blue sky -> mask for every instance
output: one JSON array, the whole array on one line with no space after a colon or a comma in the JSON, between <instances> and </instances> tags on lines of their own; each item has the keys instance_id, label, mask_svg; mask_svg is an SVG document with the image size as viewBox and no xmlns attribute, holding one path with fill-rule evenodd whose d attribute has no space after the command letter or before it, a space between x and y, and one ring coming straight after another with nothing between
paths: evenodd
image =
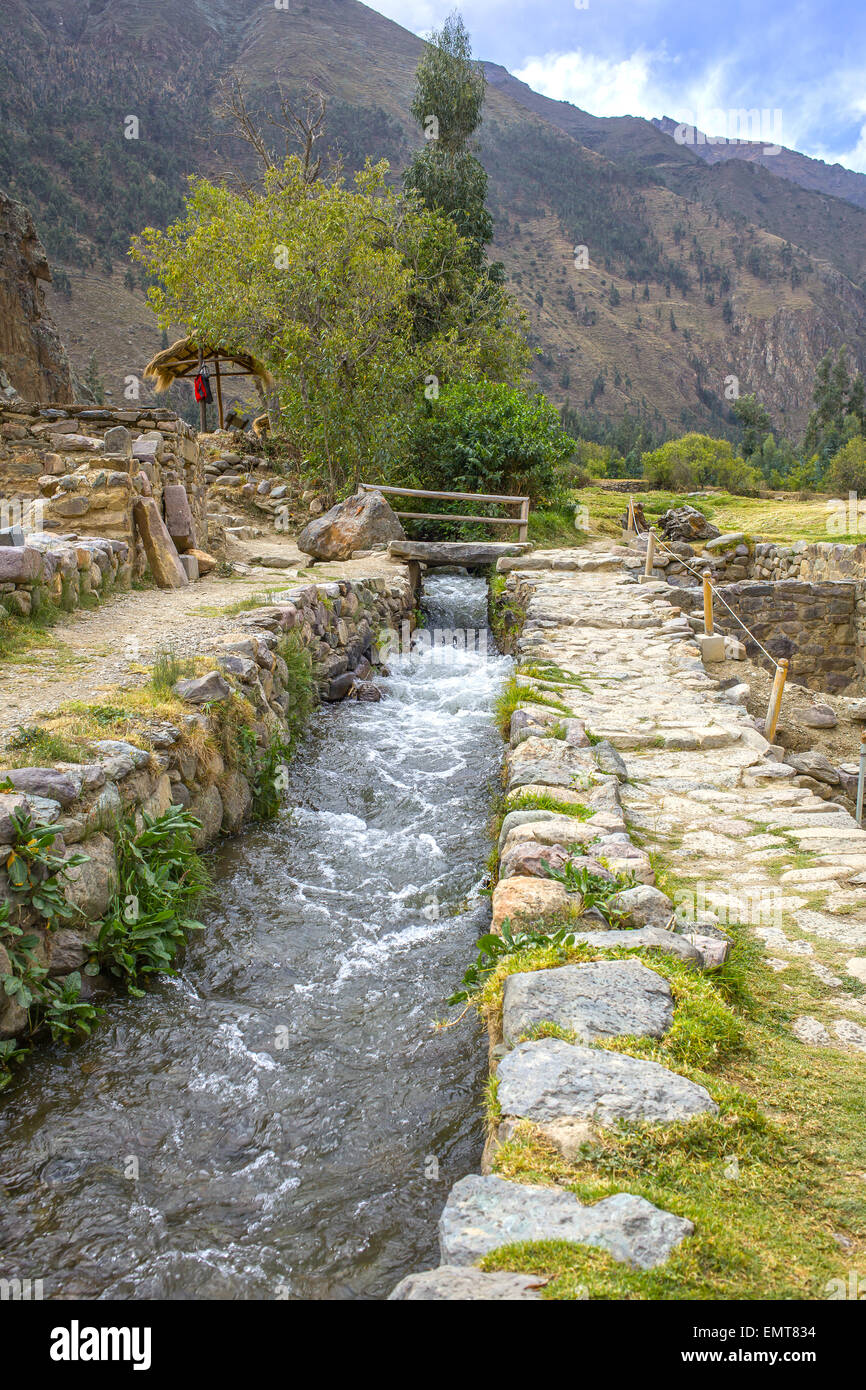
<instances>
[{"instance_id":1,"label":"blue sky","mask_svg":"<svg viewBox=\"0 0 866 1390\"><path fill-rule=\"evenodd\" d=\"M457 5L472 35L476 55L502 64L541 93L569 101L597 115L666 115L707 128L701 117L741 108L780 112L781 144L866 173L866 4L861 0L733 0L712 5L670 0L509 0L464 0ZM439 24L455 6L455 0L372 0L371 7L420 34Z\"/></svg>"}]
</instances>

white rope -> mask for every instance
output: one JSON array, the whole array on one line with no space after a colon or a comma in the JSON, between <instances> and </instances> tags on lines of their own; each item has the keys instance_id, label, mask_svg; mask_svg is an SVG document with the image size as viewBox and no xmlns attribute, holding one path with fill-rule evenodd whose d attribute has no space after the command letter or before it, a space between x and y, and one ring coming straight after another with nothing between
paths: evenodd
<instances>
[{"instance_id":1,"label":"white rope","mask_svg":"<svg viewBox=\"0 0 866 1390\"><path fill-rule=\"evenodd\" d=\"M709 579L710 588L741 628L747 633L776 669L780 669L779 663L766 649L760 642L755 635L738 616ZM656 546L678 561L697 578L703 582L705 575L692 567L682 556L670 550L656 534L655 539ZM637 517L634 516L635 527L638 527ZM652 529L647 526L647 534ZM639 528L636 534L641 534Z\"/></svg>"}]
</instances>

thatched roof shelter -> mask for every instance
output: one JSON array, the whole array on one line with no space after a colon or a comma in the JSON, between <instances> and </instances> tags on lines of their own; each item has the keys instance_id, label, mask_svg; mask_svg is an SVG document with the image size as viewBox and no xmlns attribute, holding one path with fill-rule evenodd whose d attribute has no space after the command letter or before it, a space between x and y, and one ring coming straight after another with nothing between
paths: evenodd
<instances>
[{"instance_id":1,"label":"thatched roof shelter","mask_svg":"<svg viewBox=\"0 0 866 1390\"><path fill-rule=\"evenodd\" d=\"M246 376L253 377L262 392L272 389L275 383L265 364L252 355L198 343L191 336L177 341L154 356L144 369L144 377L154 380L156 392L166 392L175 380L196 375L202 363L213 365L216 384L220 426L223 427L223 408L221 383L224 378Z\"/></svg>"}]
</instances>

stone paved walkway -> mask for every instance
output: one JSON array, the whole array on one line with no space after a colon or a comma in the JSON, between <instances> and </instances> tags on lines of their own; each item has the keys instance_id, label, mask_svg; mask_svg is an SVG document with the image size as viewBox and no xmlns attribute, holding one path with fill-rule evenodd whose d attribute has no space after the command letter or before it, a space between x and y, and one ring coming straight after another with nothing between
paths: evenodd
<instances>
[{"instance_id":1,"label":"stone paved walkway","mask_svg":"<svg viewBox=\"0 0 866 1390\"><path fill-rule=\"evenodd\" d=\"M532 700L544 679L524 674L525 699L512 718L507 778L508 796L531 791L583 802L594 814L580 823L548 811L516 811L505 818L500 841L501 877L493 896L493 928L509 918L515 928L569 907L564 885L545 877L541 859L635 871L637 886L621 895L627 930L612 932L599 922L579 922L577 938L593 945L667 945L672 953L710 969L725 959L728 922L748 923L765 943L770 966L780 972L806 957L821 987L816 1015L794 1019L793 1032L805 1046L866 1051L866 1006L844 990L845 980L866 980L866 835L844 809L790 783L794 773L703 666L692 630L666 584L635 584L614 552L541 552L497 566L509 574L506 597L526 612L517 652L520 663L551 664L580 679L580 685L557 684L555 698L572 711L571 719ZM668 1025L657 977L648 984L637 970L629 980L589 964L509 977L505 994L505 1042L499 1067L500 1139L515 1121L530 1119L568 1156L568 1145L620 1117L650 1123L716 1111L705 1089L660 1065L591 1046L622 1028L655 1036ZM566 1239L606 1248L615 1258L646 1269L663 1261L691 1232L690 1224L659 1210L627 1194L585 1208L563 1190L508 1182L493 1175L464 1178L452 1189L439 1226L443 1266L398 1285L393 1298L532 1298L526 1284L468 1270L489 1250L516 1240ZM519 1042L521 1012L572 1029L581 1043L551 1038ZM655 886L654 848L683 885L670 899ZM633 1221L634 1241L624 1240L622 1221Z\"/></svg>"}]
</instances>

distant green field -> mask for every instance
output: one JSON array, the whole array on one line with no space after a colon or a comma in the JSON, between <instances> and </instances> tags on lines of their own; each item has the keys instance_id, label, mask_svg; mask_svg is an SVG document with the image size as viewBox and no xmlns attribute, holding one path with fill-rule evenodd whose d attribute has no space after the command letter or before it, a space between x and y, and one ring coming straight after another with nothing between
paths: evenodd
<instances>
[{"instance_id":1,"label":"distant green field","mask_svg":"<svg viewBox=\"0 0 866 1390\"><path fill-rule=\"evenodd\" d=\"M856 522L838 502L822 495L803 501L793 494L761 498L738 497L722 491L695 494L637 491L633 494L650 520L670 508L689 504L699 508L722 532L741 531L755 538L792 542L798 540L852 543L866 540L866 510L860 522L861 534L857 535ZM575 501L588 507L590 534L619 535L619 520L628 506L628 493L611 492L598 487L587 487L575 493Z\"/></svg>"}]
</instances>

